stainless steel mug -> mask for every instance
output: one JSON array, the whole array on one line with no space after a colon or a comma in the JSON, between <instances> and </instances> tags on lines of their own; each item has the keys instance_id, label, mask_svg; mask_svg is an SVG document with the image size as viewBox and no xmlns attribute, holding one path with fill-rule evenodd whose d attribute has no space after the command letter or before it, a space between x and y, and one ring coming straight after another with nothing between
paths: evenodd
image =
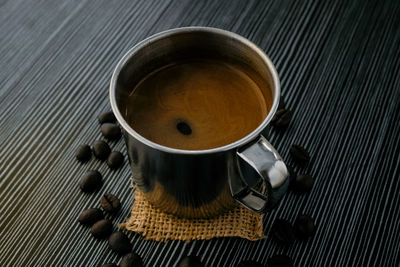
<instances>
[{"instance_id":1,"label":"stainless steel mug","mask_svg":"<svg viewBox=\"0 0 400 267\"><path fill-rule=\"evenodd\" d=\"M280 97L280 82L274 66L262 50L248 40L234 33L219 29L204 27L184 27L165 31L154 35L142 41L132 48L120 61L116 67L111 80L110 89L110 97L112 109L123 130L134 181L139 189L148 201L165 212L188 218L198 218L211 217L233 208L239 203L254 211L263 212L271 208L282 198L288 187L288 171L280 156L264 136L267 132L267 126L276 112ZM224 146L203 150L185 150L168 147L155 143L138 134L126 121L126 99L136 84L149 73L171 62L193 58L194 57L215 58L247 65L257 72L272 91L273 105L264 121L251 133L239 140Z\"/></svg>"}]
</instances>

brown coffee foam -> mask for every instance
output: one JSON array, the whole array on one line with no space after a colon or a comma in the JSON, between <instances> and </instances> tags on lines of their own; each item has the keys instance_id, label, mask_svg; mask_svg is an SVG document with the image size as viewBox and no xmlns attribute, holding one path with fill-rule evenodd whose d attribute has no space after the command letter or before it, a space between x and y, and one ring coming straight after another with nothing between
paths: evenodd
<instances>
[{"instance_id":1,"label":"brown coffee foam","mask_svg":"<svg viewBox=\"0 0 400 267\"><path fill-rule=\"evenodd\" d=\"M216 217L208 219L190 219L182 218L162 212L151 204L144 198L144 194L139 189L134 189L134 202L130 217L119 227L139 233L146 239L158 241L175 240L187 241L208 239L222 237L239 237L254 241L264 238L262 220L262 215L247 209L241 206L235 208Z\"/></svg>"},{"instance_id":2,"label":"brown coffee foam","mask_svg":"<svg viewBox=\"0 0 400 267\"><path fill-rule=\"evenodd\" d=\"M266 82L257 82L252 78L258 74L252 69L242 64L234 64L220 60L202 59L193 59L171 63L156 70L145 77L136 85L131 94L120 103L122 108L126 113L125 118L129 125L142 136L156 143L169 147L188 150L199 150L215 148L230 144L246 136L257 128L266 117L272 105L272 96L271 91ZM176 126L183 122L190 130L190 134L183 134Z\"/></svg>"}]
</instances>

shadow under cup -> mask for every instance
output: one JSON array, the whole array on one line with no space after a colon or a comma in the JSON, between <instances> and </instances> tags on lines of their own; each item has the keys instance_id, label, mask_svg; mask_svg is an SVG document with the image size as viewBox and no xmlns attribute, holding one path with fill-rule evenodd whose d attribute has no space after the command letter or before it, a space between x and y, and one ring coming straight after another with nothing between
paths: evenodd
<instances>
[{"instance_id":1,"label":"shadow under cup","mask_svg":"<svg viewBox=\"0 0 400 267\"><path fill-rule=\"evenodd\" d=\"M265 135L265 128L276 110L280 93L279 82L272 63L266 61L261 55L265 55L251 42L235 34L225 31L199 27L191 27L167 31L155 35L141 42L129 51L118 64L113 75L110 92L112 108L123 130L134 181L139 189L143 192L146 199L165 212L184 217L194 218L215 216L236 206L237 202L232 197L230 176L238 180L240 175L238 168L237 149L258 137L261 133ZM272 98L272 106L264 121L252 133L233 143L220 147L204 150L184 150L171 148L157 144L141 136L126 122L127 114L128 97L132 92L133 88L145 77L152 72L174 62L194 59L211 59L241 65L254 71L248 74L255 83L266 85L259 87L270 91L262 92L265 98ZM253 177L254 181L260 179Z\"/></svg>"}]
</instances>

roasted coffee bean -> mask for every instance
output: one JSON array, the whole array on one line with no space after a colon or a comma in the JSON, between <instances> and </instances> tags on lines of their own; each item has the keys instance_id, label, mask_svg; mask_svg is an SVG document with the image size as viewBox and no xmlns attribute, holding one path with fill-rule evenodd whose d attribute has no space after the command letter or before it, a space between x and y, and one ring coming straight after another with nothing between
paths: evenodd
<instances>
[{"instance_id":1,"label":"roasted coffee bean","mask_svg":"<svg viewBox=\"0 0 400 267\"><path fill-rule=\"evenodd\" d=\"M110 140L116 140L120 139L121 135L121 130L118 125L111 123L105 123L101 125L101 129L102 135L106 138Z\"/></svg>"},{"instance_id":2,"label":"roasted coffee bean","mask_svg":"<svg viewBox=\"0 0 400 267\"><path fill-rule=\"evenodd\" d=\"M103 196L100 201L101 207L106 211L112 213L117 211L120 209L121 205L119 199L114 195L109 193L104 195Z\"/></svg>"},{"instance_id":3,"label":"roasted coffee bean","mask_svg":"<svg viewBox=\"0 0 400 267\"><path fill-rule=\"evenodd\" d=\"M122 255L128 253L132 250L132 246L129 239L124 233L118 231L116 232L112 233L108 240L109 245L113 251L114 251Z\"/></svg>"},{"instance_id":4,"label":"roasted coffee bean","mask_svg":"<svg viewBox=\"0 0 400 267\"><path fill-rule=\"evenodd\" d=\"M85 144L86 145L81 145L76 149L75 154L76 159L81 162L86 162L90 160L92 154L91 150L89 146Z\"/></svg>"},{"instance_id":5,"label":"roasted coffee bean","mask_svg":"<svg viewBox=\"0 0 400 267\"><path fill-rule=\"evenodd\" d=\"M273 256L267 260L267 267L293 267L294 264L292 259L289 257L285 255L275 255Z\"/></svg>"},{"instance_id":6,"label":"roasted coffee bean","mask_svg":"<svg viewBox=\"0 0 400 267\"><path fill-rule=\"evenodd\" d=\"M271 229L271 234L274 239L280 244L285 245L290 245L294 243L295 239L295 234L292 225L287 221L283 219L277 219L274 223Z\"/></svg>"},{"instance_id":7,"label":"roasted coffee bean","mask_svg":"<svg viewBox=\"0 0 400 267\"><path fill-rule=\"evenodd\" d=\"M107 159L107 158L111 152L111 150L108 144L105 142L101 140L96 140L92 145L93 152L96 158L103 160Z\"/></svg>"},{"instance_id":8,"label":"roasted coffee bean","mask_svg":"<svg viewBox=\"0 0 400 267\"><path fill-rule=\"evenodd\" d=\"M190 135L192 132L192 130L190 126L185 122L181 122L177 123L176 127L178 131L184 135Z\"/></svg>"},{"instance_id":9,"label":"roasted coffee bean","mask_svg":"<svg viewBox=\"0 0 400 267\"><path fill-rule=\"evenodd\" d=\"M112 224L110 220L106 219L103 219L92 225L91 232L94 237L100 239L108 237L111 234L112 230Z\"/></svg>"},{"instance_id":10,"label":"roasted coffee bean","mask_svg":"<svg viewBox=\"0 0 400 267\"><path fill-rule=\"evenodd\" d=\"M264 265L258 262L251 260L243 260L245 261L241 261L237 266L238 267L264 267Z\"/></svg>"},{"instance_id":11,"label":"roasted coffee bean","mask_svg":"<svg viewBox=\"0 0 400 267\"><path fill-rule=\"evenodd\" d=\"M100 266L101 267L118 267L118 265L114 263L107 263Z\"/></svg>"},{"instance_id":12,"label":"roasted coffee bean","mask_svg":"<svg viewBox=\"0 0 400 267\"><path fill-rule=\"evenodd\" d=\"M101 210L97 208L91 208L84 210L79 216L77 221L84 225L90 226L96 222L104 218L103 214Z\"/></svg>"},{"instance_id":13,"label":"roasted coffee bean","mask_svg":"<svg viewBox=\"0 0 400 267\"><path fill-rule=\"evenodd\" d=\"M297 235L300 238L306 239L314 235L316 229L313 218L311 216L307 215L300 215L302 216L298 216L294 224L294 228Z\"/></svg>"},{"instance_id":14,"label":"roasted coffee bean","mask_svg":"<svg viewBox=\"0 0 400 267\"><path fill-rule=\"evenodd\" d=\"M85 174L81 179L80 183L80 187L83 192L93 192L99 189L102 185L102 175L96 170L90 170L85 173Z\"/></svg>"},{"instance_id":15,"label":"roasted coffee bean","mask_svg":"<svg viewBox=\"0 0 400 267\"><path fill-rule=\"evenodd\" d=\"M200 258L194 255L189 255L191 256L186 256L181 259L178 265L178 267L202 267L204 266L200 260Z\"/></svg>"},{"instance_id":16,"label":"roasted coffee bean","mask_svg":"<svg viewBox=\"0 0 400 267\"><path fill-rule=\"evenodd\" d=\"M130 253L129 253L124 256L123 257L120 263L120 267L144 267L143 262L141 258L137 253L133 252L132 252Z\"/></svg>"},{"instance_id":17,"label":"roasted coffee bean","mask_svg":"<svg viewBox=\"0 0 400 267\"><path fill-rule=\"evenodd\" d=\"M116 122L116 120L115 116L112 111L107 112L102 113L98 116L98 120L100 124L107 123L112 123Z\"/></svg>"},{"instance_id":18,"label":"roasted coffee bean","mask_svg":"<svg viewBox=\"0 0 400 267\"><path fill-rule=\"evenodd\" d=\"M297 175L294 170L293 167L292 167L288 165L286 165L287 169L288 169L289 177L289 186L292 187L293 187L296 179Z\"/></svg>"},{"instance_id":19,"label":"roasted coffee bean","mask_svg":"<svg viewBox=\"0 0 400 267\"><path fill-rule=\"evenodd\" d=\"M292 117L292 111L289 109L279 109L275 114L271 121L271 123L273 126L280 127L286 127L289 123Z\"/></svg>"},{"instance_id":20,"label":"roasted coffee bean","mask_svg":"<svg viewBox=\"0 0 400 267\"><path fill-rule=\"evenodd\" d=\"M285 107L285 105L284 98L281 94L280 99L278 107L278 110L286 108Z\"/></svg>"},{"instance_id":21,"label":"roasted coffee bean","mask_svg":"<svg viewBox=\"0 0 400 267\"><path fill-rule=\"evenodd\" d=\"M293 189L294 190L298 192L307 192L311 191L312 188L314 183L314 179L311 175L307 174L302 174L304 175L297 175L292 187Z\"/></svg>"},{"instance_id":22,"label":"roasted coffee bean","mask_svg":"<svg viewBox=\"0 0 400 267\"><path fill-rule=\"evenodd\" d=\"M114 170L117 169L123 164L124 158L122 153L117 151L113 151L108 157L107 161L107 165L112 169Z\"/></svg>"},{"instance_id":23,"label":"roasted coffee bean","mask_svg":"<svg viewBox=\"0 0 400 267\"><path fill-rule=\"evenodd\" d=\"M293 159L297 161L297 162L304 163L308 162L310 159L310 157L308 152L306 149L299 145L293 144L291 148L290 149L290 154L292 155Z\"/></svg>"}]
</instances>

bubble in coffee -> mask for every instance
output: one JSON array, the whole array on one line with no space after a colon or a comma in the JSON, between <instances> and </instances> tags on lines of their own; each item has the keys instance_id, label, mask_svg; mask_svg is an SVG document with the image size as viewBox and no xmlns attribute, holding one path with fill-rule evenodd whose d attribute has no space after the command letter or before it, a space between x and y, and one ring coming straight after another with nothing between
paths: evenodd
<instances>
[{"instance_id":1,"label":"bubble in coffee","mask_svg":"<svg viewBox=\"0 0 400 267\"><path fill-rule=\"evenodd\" d=\"M145 76L137 85L133 85L132 92L125 101L126 110L125 119L135 131L147 139L159 144L174 148L190 150L198 150L215 148L229 144L243 138L257 128L266 117L272 104L272 97L266 83L251 69L241 65L215 60L203 60L199 59L173 63L158 69Z\"/></svg>"}]
</instances>

